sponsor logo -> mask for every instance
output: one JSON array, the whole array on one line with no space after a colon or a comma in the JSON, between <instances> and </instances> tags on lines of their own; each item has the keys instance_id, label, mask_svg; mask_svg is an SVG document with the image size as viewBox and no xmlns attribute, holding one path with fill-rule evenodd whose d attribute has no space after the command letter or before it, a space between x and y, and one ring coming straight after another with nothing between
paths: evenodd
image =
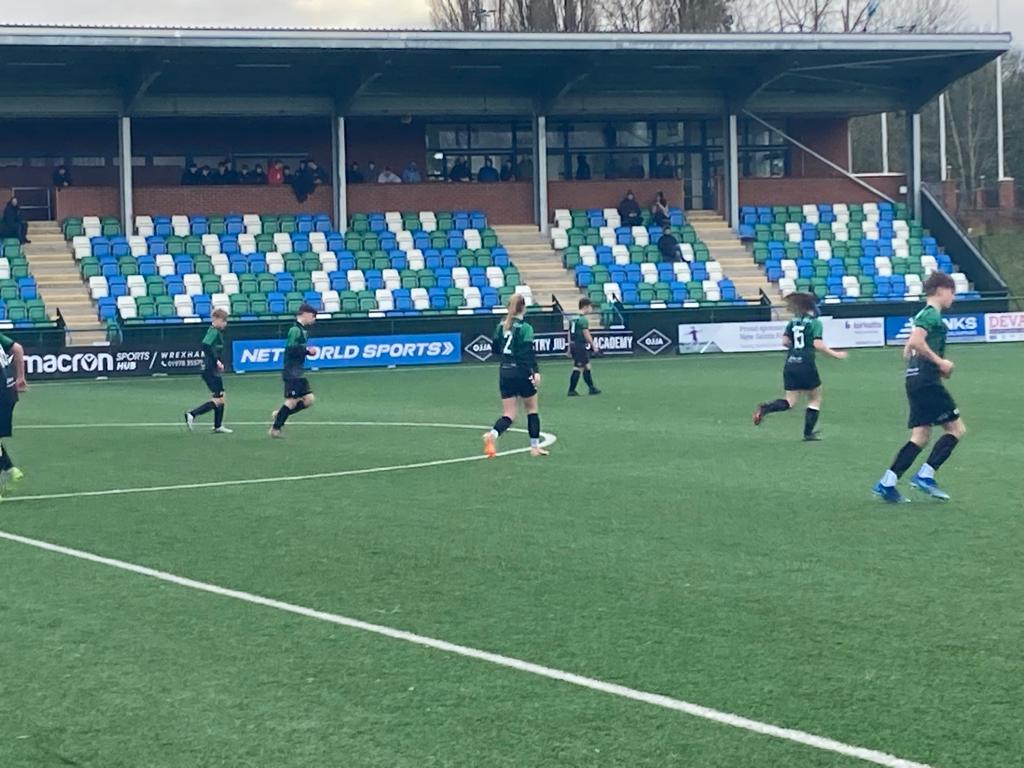
<instances>
[{"instance_id":1,"label":"sponsor logo","mask_svg":"<svg viewBox=\"0 0 1024 768\"><path fill-rule=\"evenodd\" d=\"M653 355L659 354L671 345L671 341L667 336L656 329L651 329L636 342L643 349Z\"/></svg>"},{"instance_id":2,"label":"sponsor logo","mask_svg":"<svg viewBox=\"0 0 1024 768\"><path fill-rule=\"evenodd\" d=\"M1024 312L1008 312L1006 313L992 313L985 315L985 340L996 342L1011 341L1024 341Z\"/></svg>"},{"instance_id":3,"label":"sponsor logo","mask_svg":"<svg viewBox=\"0 0 1024 768\"><path fill-rule=\"evenodd\" d=\"M465 352L474 358L484 363L492 357L492 340L481 334L464 347Z\"/></svg>"},{"instance_id":4,"label":"sponsor logo","mask_svg":"<svg viewBox=\"0 0 1024 768\"><path fill-rule=\"evenodd\" d=\"M28 375L39 374L75 374L79 373L100 374L114 370L114 358L112 354L105 352L96 353L88 352L71 354L65 353L40 355L30 354L25 355L26 370Z\"/></svg>"},{"instance_id":5,"label":"sponsor logo","mask_svg":"<svg viewBox=\"0 0 1024 768\"><path fill-rule=\"evenodd\" d=\"M951 343L979 342L985 340L985 316L978 314L968 314L958 315L954 314L943 316L942 320L948 330L947 340ZM906 342L910 335L913 327L913 318L887 317L885 321L885 330L886 342L891 345L900 345Z\"/></svg>"},{"instance_id":6,"label":"sponsor logo","mask_svg":"<svg viewBox=\"0 0 1024 768\"><path fill-rule=\"evenodd\" d=\"M424 335L315 338L309 341L310 354L307 359L311 368L367 367L461 362L460 337L456 334L422 334ZM237 341L233 343L234 371L280 370L284 365L284 340L260 340L256 341Z\"/></svg>"}]
</instances>

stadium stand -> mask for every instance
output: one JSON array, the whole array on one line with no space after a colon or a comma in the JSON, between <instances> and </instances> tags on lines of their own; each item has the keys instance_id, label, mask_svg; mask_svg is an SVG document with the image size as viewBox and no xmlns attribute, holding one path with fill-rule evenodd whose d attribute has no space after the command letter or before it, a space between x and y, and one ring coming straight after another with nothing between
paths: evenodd
<instances>
[{"instance_id":1,"label":"stadium stand","mask_svg":"<svg viewBox=\"0 0 1024 768\"><path fill-rule=\"evenodd\" d=\"M37 283L31 273L29 263L23 246L17 238L5 238L0 241L0 328L29 328L37 324L50 323L43 300L39 295Z\"/></svg>"},{"instance_id":2,"label":"stadium stand","mask_svg":"<svg viewBox=\"0 0 1024 768\"><path fill-rule=\"evenodd\" d=\"M964 273L957 271L934 237L916 221L909 220L906 205L886 202L858 204L813 204L767 207L744 206L741 210L740 237L752 242L754 260L764 268L769 281L777 285L783 295L796 291L810 291L827 303L870 301L915 301L921 298L923 278L938 269L953 276L960 299L979 298Z\"/></svg>"},{"instance_id":3,"label":"stadium stand","mask_svg":"<svg viewBox=\"0 0 1024 768\"><path fill-rule=\"evenodd\" d=\"M512 293L522 293L533 306L532 294L481 212L391 212L354 215L346 235L334 230L328 215L137 216L134 236L121 236L115 222L89 217L64 221L65 236L70 240L101 320L115 319L153 323L195 322L208 318L213 309L222 308L241 320L292 315L303 302L312 304L325 314L343 316L397 316L431 314L488 314L500 311Z\"/></svg>"},{"instance_id":4,"label":"stadium stand","mask_svg":"<svg viewBox=\"0 0 1024 768\"><path fill-rule=\"evenodd\" d=\"M670 208L670 228L679 242L683 261L665 262L656 244L664 230L651 222L649 214L644 213L644 226L622 227L618 211L609 209L560 209L555 212L555 225L551 231L552 247L561 252L564 266L575 271L576 284L587 293L596 306L603 308L617 299L628 308L692 308L709 305L746 303L738 294L734 283L724 276L721 265L713 260L706 245L702 242L679 208Z\"/></svg>"}]
</instances>

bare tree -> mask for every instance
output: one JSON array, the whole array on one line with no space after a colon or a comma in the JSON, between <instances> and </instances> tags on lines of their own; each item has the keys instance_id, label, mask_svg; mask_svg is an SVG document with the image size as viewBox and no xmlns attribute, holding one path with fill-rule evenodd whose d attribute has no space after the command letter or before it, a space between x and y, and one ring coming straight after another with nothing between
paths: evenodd
<instances>
[{"instance_id":1,"label":"bare tree","mask_svg":"<svg viewBox=\"0 0 1024 768\"><path fill-rule=\"evenodd\" d=\"M432 24L436 29L462 31L473 31L481 28L481 12L479 0L428 0Z\"/></svg>"},{"instance_id":2,"label":"bare tree","mask_svg":"<svg viewBox=\"0 0 1024 768\"><path fill-rule=\"evenodd\" d=\"M649 30L651 26L651 3L647 0L601 0L599 11L604 27L612 31L631 32L640 32Z\"/></svg>"},{"instance_id":3,"label":"bare tree","mask_svg":"<svg viewBox=\"0 0 1024 768\"><path fill-rule=\"evenodd\" d=\"M966 15L962 0L904 0L879 5L871 0L732 0L731 6L736 28L745 31L836 32L890 31L923 32L950 31L962 26Z\"/></svg>"},{"instance_id":4,"label":"bare tree","mask_svg":"<svg viewBox=\"0 0 1024 768\"><path fill-rule=\"evenodd\" d=\"M653 7L652 21L655 31L688 33L699 32L721 32L730 30L732 17L726 0L659 0Z\"/></svg>"}]
</instances>

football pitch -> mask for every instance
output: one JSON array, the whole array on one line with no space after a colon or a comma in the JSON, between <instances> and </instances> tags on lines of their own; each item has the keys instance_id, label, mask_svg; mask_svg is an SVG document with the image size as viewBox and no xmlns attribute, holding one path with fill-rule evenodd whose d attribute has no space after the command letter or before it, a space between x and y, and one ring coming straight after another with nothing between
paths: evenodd
<instances>
[{"instance_id":1,"label":"football pitch","mask_svg":"<svg viewBox=\"0 0 1024 768\"><path fill-rule=\"evenodd\" d=\"M303 768L331 766L425 768L567 767L814 768L876 765L980 768L1024 765L1020 704L1024 683L1023 485L1020 440L1024 361L1021 345L952 346L957 369L950 385L969 432L938 478L954 500L934 503L900 484L915 503L890 508L873 499L870 490L907 436L900 350L853 351L848 362L820 361L825 388L820 444L800 441L804 411L772 415L756 430L749 420L755 403L781 395L781 354L594 362L600 397L565 398L569 362L542 362L541 427L554 441L548 458L531 458L524 432L503 436L496 460L480 460L480 433L500 415L494 366L310 374L318 405L288 421L285 441L266 437L270 411L281 402L281 379L271 375L227 377L229 435L211 435L209 414L189 434L179 419L206 396L199 377L34 385L18 406L11 451L27 477L0 506L0 765L4 768Z\"/></svg>"}]
</instances>

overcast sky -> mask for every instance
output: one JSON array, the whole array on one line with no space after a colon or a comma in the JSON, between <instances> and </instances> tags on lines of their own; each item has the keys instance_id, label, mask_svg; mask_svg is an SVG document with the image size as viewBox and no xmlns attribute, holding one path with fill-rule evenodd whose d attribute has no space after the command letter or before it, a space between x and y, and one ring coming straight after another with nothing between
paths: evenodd
<instances>
[{"instance_id":1,"label":"overcast sky","mask_svg":"<svg viewBox=\"0 0 1024 768\"><path fill-rule=\"evenodd\" d=\"M74 23L192 25L219 26L320 26L394 28L421 28L429 25L427 0L275 0L162 0L152 3L117 0L100 4L81 0L33 0L26 2L6 2L0 23ZM1024 0L1002 0L1002 27L1013 32L1018 46L1024 39ZM994 29L996 0L964 0L972 25L981 29ZM902 0L880 0L884 3Z\"/></svg>"}]
</instances>

